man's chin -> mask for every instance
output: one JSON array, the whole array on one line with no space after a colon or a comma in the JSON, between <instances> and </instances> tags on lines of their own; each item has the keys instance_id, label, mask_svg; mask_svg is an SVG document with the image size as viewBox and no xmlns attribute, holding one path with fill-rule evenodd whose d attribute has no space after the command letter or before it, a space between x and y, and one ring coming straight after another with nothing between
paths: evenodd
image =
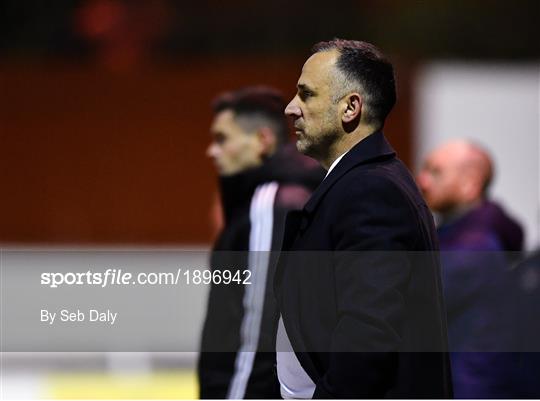
<instances>
[{"instance_id":1,"label":"man's chin","mask_svg":"<svg viewBox=\"0 0 540 401\"><path fill-rule=\"evenodd\" d=\"M308 154L305 152L308 152L308 148L309 148L305 141L300 138L298 138L296 142L296 147L299 152L304 154Z\"/></svg>"},{"instance_id":2,"label":"man's chin","mask_svg":"<svg viewBox=\"0 0 540 401\"><path fill-rule=\"evenodd\" d=\"M306 156L310 157L316 160L318 160L314 151L312 144L306 142L300 139L298 139L296 143L296 147L298 151Z\"/></svg>"}]
</instances>

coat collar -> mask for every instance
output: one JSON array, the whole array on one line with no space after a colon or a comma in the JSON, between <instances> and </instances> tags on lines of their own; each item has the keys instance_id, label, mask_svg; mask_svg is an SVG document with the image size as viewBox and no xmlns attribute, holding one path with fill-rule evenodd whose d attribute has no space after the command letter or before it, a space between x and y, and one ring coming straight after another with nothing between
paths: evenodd
<instances>
[{"instance_id":1,"label":"coat collar","mask_svg":"<svg viewBox=\"0 0 540 401\"><path fill-rule=\"evenodd\" d=\"M388 142L381 131L377 131L365 138L351 148L348 152L323 181L315 191L303 209L310 214L314 211L326 192L346 173L355 166L380 159L395 157L395 151Z\"/></svg>"}]
</instances>

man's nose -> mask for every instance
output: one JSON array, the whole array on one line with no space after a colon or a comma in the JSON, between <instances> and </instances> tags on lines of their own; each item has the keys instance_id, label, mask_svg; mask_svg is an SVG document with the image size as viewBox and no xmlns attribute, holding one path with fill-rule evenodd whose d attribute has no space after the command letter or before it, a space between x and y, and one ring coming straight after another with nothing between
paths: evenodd
<instances>
[{"instance_id":1,"label":"man's nose","mask_svg":"<svg viewBox=\"0 0 540 401\"><path fill-rule=\"evenodd\" d=\"M215 143L211 143L206 150L206 156L210 158L215 158L217 154L217 147Z\"/></svg>"},{"instance_id":2,"label":"man's nose","mask_svg":"<svg viewBox=\"0 0 540 401\"><path fill-rule=\"evenodd\" d=\"M301 115L301 109L296 104L295 99L297 98L295 98L286 106L285 111L285 115L293 117L300 117Z\"/></svg>"}]
</instances>

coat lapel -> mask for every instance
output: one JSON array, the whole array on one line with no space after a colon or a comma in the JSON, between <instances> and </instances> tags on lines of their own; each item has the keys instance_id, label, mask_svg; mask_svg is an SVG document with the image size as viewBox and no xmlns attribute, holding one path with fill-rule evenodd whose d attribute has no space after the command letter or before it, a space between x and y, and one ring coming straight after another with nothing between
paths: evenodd
<instances>
[{"instance_id":1,"label":"coat lapel","mask_svg":"<svg viewBox=\"0 0 540 401\"><path fill-rule=\"evenodd\" d=\"M313 213L316 208L326 193L341 177L355 166L376 160L382 158L390 158L395 156L395 151L387 141L381 131L378 131L365 138L357 144L348 152L323 181L315 191L303 209L309 214Z\"/></svg>"},{"instance_id":2,"label":"coat lapel","mask_svg":"<svg viewBox=\"0 0 540 401\"><path fill-rule=\"evenodd\" d=\"M283 251L289 251L293 244L300 229L301 225L303 212L300 210L292 210L287 213L285 224L281 249Z\"/></svg>"}]
</instances>

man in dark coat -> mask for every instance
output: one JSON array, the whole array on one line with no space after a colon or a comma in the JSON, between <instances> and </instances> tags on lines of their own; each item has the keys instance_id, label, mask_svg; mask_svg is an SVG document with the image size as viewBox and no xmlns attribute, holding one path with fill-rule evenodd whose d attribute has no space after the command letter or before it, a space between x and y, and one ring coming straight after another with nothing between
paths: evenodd
<instances>
[{"instance_id":1,"label":"man in dark coat","mask_svg":"<svg viewBox=\"0 0 540 401\"><path fill-rule=\"evenodd\" d=\"M523 246L523 232L521 226L498 205L486 197L493 174L491 157L481 146L465 140L454 140L440 146L429 154L418 177L419 184L429 205L440 217L439 232L444 289L446 302L454 389L456 398L519 398L522 394L518 381L522 355L511 351L517 350L515 342L515 311L517 289L510 271L511 264L516 260Z\"/></svg>"},{"instance_id":2,"label":"man in dark coat","mask_svg":"<svg viewBox=\"0 0 540 401\"><path fill-rule=\"evenodd\" d=\"M293 118L297 136L297 147L301 152L318 160L329 173L300 213L289 213L281 258L275 280L275 290L281 314L277 336L277 365L282 397L287 398L438 398L451 396L444 313L436 237L431 215L408 171L385 139L381 129L396 100L393 68L378 49L367 42L336 40L315 45L314 53L305 63L297 85L298 92L286 109L286 114Z\"/></svg>"},{"instance_id":3,"label":"man in dark coat","mask_svg":"<svg viewBox=\"0 0 540 401\"><path fill-rule=\"evenodd\" d=\"M272 350L277 310L272 288L275 267L268 253L280 246L286 212L292 208L301 208L313 190L322 179L323 173L316 163L298 153L288 142L289 127L283 112L286 103L277 91L265 87L250 87L219 96L214 103L215 116L211 129L213 140L207 152L213 160L220 176L220 192L224 223L213 248L211 263L212 271L239 277L239 281L232 281L227 284L212 282L202 336L198 369L201 398L279 398L279 387L275 373L275 354Z\"/></svg>"}]
</instances>

